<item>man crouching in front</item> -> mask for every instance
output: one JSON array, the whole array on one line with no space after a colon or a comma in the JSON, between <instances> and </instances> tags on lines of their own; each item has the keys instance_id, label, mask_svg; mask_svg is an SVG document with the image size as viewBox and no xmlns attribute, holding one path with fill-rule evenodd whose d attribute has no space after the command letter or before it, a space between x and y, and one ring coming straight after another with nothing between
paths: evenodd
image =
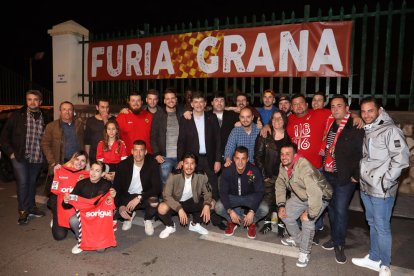
<instances>
[{"instance_id":1,"label":"man crouching in front","mask_svg":"<svg viewBox=\"0 0 414 276\"><path fill-rule=\"evenodd\" d=\"M306 267L309 261L313 239L315 232L315 221L327 206L332 196L333 191L331 186L320 172L320 171L313 167L309 161L297 153L297 145L292 143L282 145L280 154L281 158L281 163L278 177L275 184L276 190L276 203L278 207L278 214L285 224L290 237L281 240L283 245L292 246L298 246L300 251L298 260L296 264L299 267ZM291 193L291 197L287 200L286 193L288 189ZM300 218L302 226L300 230L297 220Z\"/></svg>"},{"instance_id":2,"label":"man crouching in front","mask_svg":"<svg viewBox=\"0 0 414 276\"><path fill-rule=\"evenodd\" d=\"M206 174L199 174L194 172L197 165L197 157L191 153L187 153L182 157L183 164L182 173L174 175L170 174L166 182L163 193L164 202L160 203L158 210L158 217L163 222L166 227L158 236L163 239L176 231L176 227L172 219L173 214L178 213L180 224L184 226L188 224L189 230L204 235L208 234L207 230L201 226L202 222L207 223L210 219L210 212L212 197L211 188ZM192 222L189 223L188 214L192 214Z\"/></svg>"}]
</instances>

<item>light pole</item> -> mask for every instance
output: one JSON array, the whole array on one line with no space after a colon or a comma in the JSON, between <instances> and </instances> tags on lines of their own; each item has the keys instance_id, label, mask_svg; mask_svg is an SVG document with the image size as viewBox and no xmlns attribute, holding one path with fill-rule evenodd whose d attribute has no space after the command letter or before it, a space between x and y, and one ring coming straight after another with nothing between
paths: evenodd
<instances>
[{"instance_id":1,"label":"light pole","mask_svg":"<svg viewBox=\"0 0 414 276\"><path fill-rule=\"evenodd\" d=\"M45 52L41 51L43 52L36 52L33 57L30 57L29 60L29 88L32 89L33 83L33 67L32 69L33 60L38 61L38 60L42 60L44 57Z\"/></svg>"}]
</instances>

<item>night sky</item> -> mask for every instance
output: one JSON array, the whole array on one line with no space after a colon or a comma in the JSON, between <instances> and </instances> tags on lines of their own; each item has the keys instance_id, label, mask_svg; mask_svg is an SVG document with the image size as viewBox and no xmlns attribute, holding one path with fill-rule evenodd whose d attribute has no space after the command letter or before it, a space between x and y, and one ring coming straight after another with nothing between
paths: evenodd
<instances>
[{"instance_id":1,"label":"night sky","mask_svg":"<svg viewBox=\"0 0 414 276\"><path fill-rule=\"evenodd\" d=\"M363 2L367 3L371 11L375 6L376 1L329 1L325 0L289 1L270 0L266 1L259 0L251 1L251 5L241 5L239 1L195 1L193 5L174 4L182 1L169 1L169 4L161 4L156 1L136 1L132 4L128 1L112 1L110 5L104 6L101 0L94 5L87 0L82 3L89 3L87 7L73 1L53 1L53 3L34 3L39 1L30 1L26 2L14 1L7 4L16 6L7 10L2 8L3 13L0 19L2 27L2 47L3 51L0 64L29 79L29 58L39 51L45 51L44 59L33 62L33 80L47 88L52 89L52 40L47 31L55 25L72 19L96 35L105 32L121 32L132 29L143 28L143 23L148 23L153 27L157 27L185 23L208 20L211 26L214 18L219 18L222 23L228 15L231 20L237 15L242 22L242 17L247 16L249 22L255 14L259 20L263 14L269 19L272 12L276 12L276 18L280 18L281 10L285 11L288 18L294 9L296 17L302 17L304 4L309 3L311 7L311 15L315 15L318 8L322 9L325 16L330 6L337 11L340 5L345 6L345 13L350 11L351 3L355 2L358 10L362 10ZM6 20L4 12L14 19ZM388 2L384 0L381 6L385 8ZM401 5L401 1L394 1L397 7Z\"/></svg>"}]
</instances>

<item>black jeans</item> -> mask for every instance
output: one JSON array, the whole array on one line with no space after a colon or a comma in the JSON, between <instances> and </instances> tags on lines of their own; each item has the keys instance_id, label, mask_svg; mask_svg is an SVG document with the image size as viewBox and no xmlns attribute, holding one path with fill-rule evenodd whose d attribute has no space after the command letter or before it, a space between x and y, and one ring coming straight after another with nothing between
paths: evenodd
<instances>
[{"instance_id":1,"label":"black jeans","mask_svg":"<svg viewBox=\"0 0 414 276\"><path fill-rule=\"evenodd\" d=\"M193 198L192 198L180 203L184 211L188 214L192 214L192 221L195 223L200 223L204 222L200 216L204 207L204 202L203 198L200 198L198 203L194 202ZM169 210L165 215L162 215L158 214L159 219L167 226L173 226L174 224L172 220L172 215L177 214L174 210L170 209Z\"/></svg>"},{"instance_id":2,"label":"black jeans","mask_svg":"<svg viewBox=\"0 0 414 276\"><path fill-rule=\"evenodd\" d=\"M54 239L57 240L62 240L66 238L69 228L62 227L58 225L57 206L57 197L55 194L51 194L49 199L51 210L52 210L53 218L52 234Z\"/></svg>"},{"instance_id":3,"label":"black jeans","mask_svg":"<svg viewBox=\"0 0 414 276\"><path fill-rule=\"evenodd\" d=\"M150 202L150 198L146 199L146 200L141 199L140 203L135 207L133 211L140 210L145 210L144 213L144 220L150 220L156 215L158 206L154 207L151 206L149 200ZM114 220L117 220L122 218L120 214L119 215L119 210L117 210L114 215ZM132 194L130 200L137 196ZM153 200L158 200L158 198L151 198ZM133 212L129 213L132 214L132 213Z\"/></svg>"}]
</instances>

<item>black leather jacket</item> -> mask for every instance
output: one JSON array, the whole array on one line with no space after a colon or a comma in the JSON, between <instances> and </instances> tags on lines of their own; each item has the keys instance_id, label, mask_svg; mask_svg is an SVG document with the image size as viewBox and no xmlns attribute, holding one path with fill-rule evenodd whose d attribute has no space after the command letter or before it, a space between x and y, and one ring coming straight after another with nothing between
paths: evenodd
<instances>
[{"instance_id":1,"label":"black leather jacket","mask_svg":"<svg viewBox=\"0 0 414 276\"><path fill-rule=\"evenodd\" d=\"M256 140L255 145L255 154L254 156L255 164L261 171L264 179L268 178L272 178L276 179L279 173L280 159L280 146L287 142L291 140L286 132L284 138L276 142L273 138L274 134L273 133L264 138L259 135Z\"/></svg>"}]
</instances>

